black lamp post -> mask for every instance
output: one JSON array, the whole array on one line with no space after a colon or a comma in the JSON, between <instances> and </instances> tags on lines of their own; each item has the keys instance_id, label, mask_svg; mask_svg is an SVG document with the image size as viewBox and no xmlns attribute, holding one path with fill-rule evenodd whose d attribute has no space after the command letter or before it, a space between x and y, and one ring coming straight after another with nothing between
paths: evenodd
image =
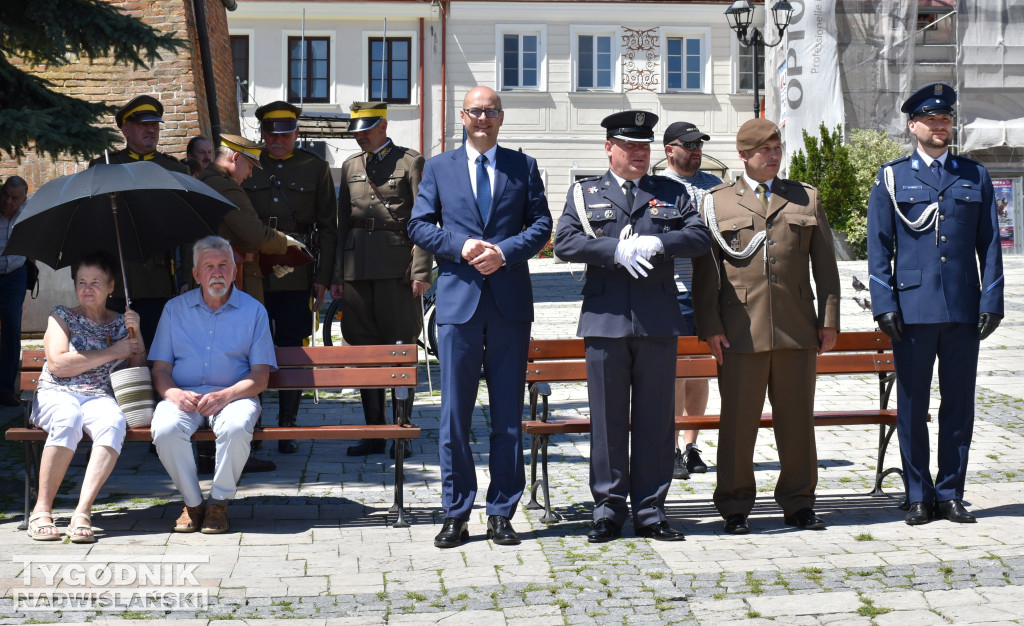
<instances>
[{"instance_id":1,"label":"black lamp post","mask_svg":"<svg viewBox=\"0 0 1024 626\"><path fill-rule=\"evenodd\" d=\"M753 76L754 108L755 118L760 117L759 89L758 85L760 72L758 49L758 43L767 47L775 47L781 43L782 37L792 18L793 9L790 3L784 0L777 1L771 8L773 20L778 31L779 38L776 43L770 44L765 40L761 31L757 27L750 28L754 12L754 8L749 0L736 0L725 13L731 29L735 31L738 40L743 47L752 47L753 57ZM748 28L751 33L747 37Z\"/></svg>"}]
</instances>

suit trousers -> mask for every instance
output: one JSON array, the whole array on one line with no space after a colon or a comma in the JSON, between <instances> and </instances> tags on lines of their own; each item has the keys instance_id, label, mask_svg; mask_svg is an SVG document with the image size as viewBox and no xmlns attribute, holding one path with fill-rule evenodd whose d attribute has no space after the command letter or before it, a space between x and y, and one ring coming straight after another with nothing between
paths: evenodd
<instances>
[{"instance_id":1,"label":"suit trousers","mask_svg":"<svg viewBox=\"0 0 1024 626\"><path fill-rule=\"evenodd\" d=\"M381 345L398 343L415 344L422 327L421 298L413 297L410 285L404 284L400 278L386 278L382 279L344 281L344 312L341 322L342 332L346 343L354 345ZM365 422L369 424L385 424L385 395L382 389L362 389L361 393Z\"/></svg>"},{"instance_id":2,"label":"suit trousers","mask_svg":"<svg viewBox=\"0 0 1024 626\"><path fill-rule=\"evenodd\" d=\"M463 324L438 324L439 357L441 364L441 415L439 429L439 449L442 483L442 502L446 518L469 519L477 491L477 479L471 443L473 415L477 397L482 365L488 391L490 429L488 458L490 481L486 496L486 514L513 517L525 486L525 477L521 425L526 379L526 361L532 322L512 320L503 315L495 301L490 283L485 280L478 306L472 317Z\"/></svg>"},{"instance_id":3,"label":"suit trousers","mask_svg":"<svg viewBox=\"0 0 1024 626\"><path fill-rule=\"evenodd\" d=\"M164 400L157 404L151 426L152 437L159 457L175 486L182 495L186 506L195 507L203 502L202 494L190 438L197 430L208 422L216 437L216 463L210 494L211 501L225 501L233 499L237 489L237 484L250 453L250 446L255 426L261 412L260 404L257 398L244 398L232 402L214 416L207 418L196 412L187 413L182 411L172 402Z\"/></svg>"},{"instance_id":4,"label":"suit trousers","mask_svg":"<svg viewBox=\"0 0 1024 626\"><path fill-rule=\"evenodd\" d=\"M726 352L718 373L721 401L721 418L717 464L718 480L714 495L715 506L724 518L736 514L749 515L753 508L757 492L753 459L766 390L772 409L775 436L781 469L773 496L787 516L814 505L817 480L817 459L813 421L814 395L816 379L816 348L747 353Z\"/></svg>"},{"instance_id":5,"label":"suit trousers","mask_svg":"<svg viewBox=\"0 0 1024 626\"><path fill-rule=\"evenodd\" d=\"M591 419L591 448L590 485L595 504L593 515L595 520L609 518L621 527L628 517L627 496L632 507L634 527L639 528L665 520L664 504L672 479L674 448L674 392L677 346L677 338L673 337L584 337Z\"/></svg>"},{"instance_id":6,"label":"suit trousers","mask_svg":"<svg viewBox=\"0 0 1024 626\"><path fill-rule=\"evenodd\" d=\"M0 393L15 393L15 381L20 363L22 310L26 292L27 269L23 266L5 275L0 275Z\"/></svg>"},{"instance_id":7,"label":"suit trousers","mask_svg":"<svg viewBox=\"0 0 1024 626\"><path fill-rule=\"evenodd\" d=\"M969 450L973 434L975 389L980 342L976 325L964 323L906 324L901 340L892 344L897 380L897 430L909 502L927 502L963 499ZM939 361L938 371L941 400L938 416L938 471L933 482L930 470L928 414L933 368L936 357Z\"/></svg>"}]
</instances>

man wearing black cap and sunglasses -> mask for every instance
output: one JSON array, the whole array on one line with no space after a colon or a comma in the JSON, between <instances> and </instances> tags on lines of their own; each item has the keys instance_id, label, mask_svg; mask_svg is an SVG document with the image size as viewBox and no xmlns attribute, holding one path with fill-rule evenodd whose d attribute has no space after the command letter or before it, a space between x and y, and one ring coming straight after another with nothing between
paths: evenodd
<instances>
[{"instance_id":1,"label":"man wearing black cap and sunglasses","mask_svg":"<svg viewBox=\"0 0 1024 626\"><path fill-rule=\"evenodd\" d=\"M332 298L344 298L344 313L341 326L345 341L351 345L414 344L422 328L421 297L431 282L432 255L413 245L408 235L407 226L422 176L424 157L414 150L395 145L387 134L387 104L383 102L356 102L351 105L349 129L362 151L348 158L342 166L338 223L339 232L334 278L331 287ZM361 397L366 424L385 424L385 395L382 389L362 389ZM348 457L384 453L385 441L365 438L347 449ZM406 416L412 409L413 397L411 393L405 401L392 398L392 412L397 412L397 402L405 402ZM412 454L411 443L406 439L405 458Z\"/></svg>"},{"instance_id":2,"label":"man wearing black cap and sunglasses","mask_svg":"<svg viewBox=\"0 0 1024 626\"><path fill-rule=\"evenodd\" d=\"M297 347L313 332L312 311L319 309L332 278L337 235L337 203L334 183L327 162L311 152L297 147L299 107L283 101L277 101L259 107L256 112L265 146L260 155L261 167L242 186L263 223L291 236L305 245L319 258L317 263L295 267L277 267L274 274L264 278L265 303L272 325L275 345ZM295 426L302 390L279 391L279 426ZM294 440L282 440L278 442L279 453L295 453L299 448ZM311 290L314 302L310 309Z\"/></svg>"},{"instance_id":3,"label":"man wearing black cap and sunglasses","mask_svg":"<svg viewBox=\"0 0 1024 626\"><path fill-rule=\"evenodd\" d=\"M625 111L607 116L601 124L606 130L605 150L610 168L602 177L581 180L571 187L556 232L554 253L565 261L587 263L578 333L585 340L592 443L590 486L595 502L593 527L588 534L589 543L602 543L618 538L631 510L635 536L663 541L682 541L685 535L669 526L664 507L673 472L672 435L674 431L673 390L676 368L677 336L685 331L673 277L673 257L699 255L709 250L710 238L683 185L663 177L649 176L650 150L658 115L644 111Z\"/></svg>"},{"instance_id":4,"label":"man wearing black cap and sunglasses","mask_svg":"<svg viewBox=\"0 0 1024 626\"><path fill-rule=\"evenodd\" d=\"M700 170L704 142L710 140L710 136L700 131L693 123L683 121L670 124L664 133L663 140L667 165L661 174L683 184L698 211L705 192L724 182L720 178ZM675 385L675 414L680 415L703 415L706 409L710 386L706 379L677 379ZM675 432L676 440L673 478L688 479L691 473L705 473L708 467L701 457L697 441L699 430L685 430L683 434L684 448L680 449L678 439L679 433ZM692 263L690 258L676 257L675 262L675 280L679 291L678 300L686 327L685 336L696 336L692 296Z\"/></svg>"},{"instance_id":5,"label":"man wearing black cap and sunglasses","mask_svg":"<svg viewBox=\"0 0 1024 626\"><path fill-rule=\"evenodd\" d=\"M127 164L140 161L150 161L168 170L189 175L188 167L178 160L157 150L160 134L160 125L163 121L164 106L155 98L148 95L141 95L134 98L115 112L115 122L125 139L127 145L124 149L99 156L90 161L89 167L101 164ZM173 253L162 253L144 262L128 261L126 269L133 308L140 317L144 345L151 345L165 303L177 295L179 290ZM109 299L108 308L124 313L125 300L115 295ZM124 294L119 271L115 273L116 286L113 294Z\"/></svg>"}]
</instances>

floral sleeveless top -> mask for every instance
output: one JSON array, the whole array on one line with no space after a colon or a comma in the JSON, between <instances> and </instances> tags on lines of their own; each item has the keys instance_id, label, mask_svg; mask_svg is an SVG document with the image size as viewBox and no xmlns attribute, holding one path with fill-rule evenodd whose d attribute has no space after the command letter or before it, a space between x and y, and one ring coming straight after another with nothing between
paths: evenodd
<instances>
[{"instance_id":1,"label":"floral sleeveless top","mask_svg":"<svg viewBox=\"0 0 1024 626\"><path fill-rule=\"evenodd\" d=\"M129 335L122 315L118 315L110 324L100 325L75 312L69 307L60 304L52 310L51 314L64 321L70 331L69 352L76 352L102 349ZM114 396L110 380L110 373L123 363L122 359L105 363L95 368L74 376L64 378L53 375L45 362L38 384L38 389L52 389L90 396Z\"/></svg>"}]
</instances>

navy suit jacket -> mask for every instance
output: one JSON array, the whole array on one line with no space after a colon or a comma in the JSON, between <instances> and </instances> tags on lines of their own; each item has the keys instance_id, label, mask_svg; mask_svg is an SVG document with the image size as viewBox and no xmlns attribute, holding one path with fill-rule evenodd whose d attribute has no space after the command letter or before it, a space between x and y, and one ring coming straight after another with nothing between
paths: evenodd
<instances>
[{"instance_id":1,"label":"navy suit jacket","mask_svg":"<svg viewBox=\"0 0 1024 626\"><path fill-rule=\"evenodd\" d=\"M478 210L470 179L467 154L465 146L436 156L426 162L408 228L413 243L434 255L438 263L436 312L438 324L458 324L467 322L477 309L485 279L490 283L498 307L508 319L532 323L534 313L532 288L527 261L541 250L550 238L553 223L535 159L524 154L497 146L491 206L488 222L484 224ZM483 240L499 246L506 263L487 278L461 256L464 243L471 238Z\"/></svg>"},{"instance_id":2,"label":"navy suit jacket","mask_svg":"<svg viewBox=\"0 0 1024 626\"><path fill-rule=\"evenodd\" d=\"M955 323L977 323L980 312L1003 314L1003 269L993 186L988 171L980 163L958 155L949 154L937 182L916 151L910 155L883 165L878 174L868 203L868 255L871 274L870 291L874 316L898 310L906 324ZM883 176L886 166L893 168L895 198L901 213L911 221L915 221L930 204L938 203L937 233L931 229L923 233L912 232L896 215Z\"/></svg>"}]
</instances>

